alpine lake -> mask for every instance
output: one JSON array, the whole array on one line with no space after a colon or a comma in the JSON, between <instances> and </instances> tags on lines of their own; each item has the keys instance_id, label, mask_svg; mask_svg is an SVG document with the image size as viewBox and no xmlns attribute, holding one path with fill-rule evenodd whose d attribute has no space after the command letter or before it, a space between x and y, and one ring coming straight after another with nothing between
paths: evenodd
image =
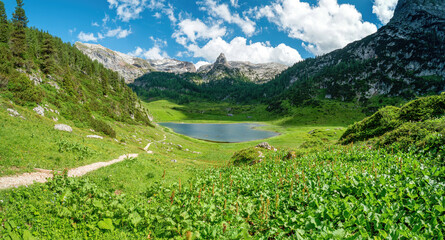
<instances>
[{"instance_id":1,"label":"alpine lake","mask_svg":"<svg viewBox=\"0 0 445 240\"><path fill-rule=\"evenodd\" d=\"M162 126L170 128L175 132L179 134L185 135L194 138L214 142L230 143L245 142L257 140L270 138L279 135L279 133L268 131L256 129L254 128L259 127L265 125L250 123L219 124L190 123L177 123L165 122L163 123L158 123Z\"/></svg>"}]
</instances>

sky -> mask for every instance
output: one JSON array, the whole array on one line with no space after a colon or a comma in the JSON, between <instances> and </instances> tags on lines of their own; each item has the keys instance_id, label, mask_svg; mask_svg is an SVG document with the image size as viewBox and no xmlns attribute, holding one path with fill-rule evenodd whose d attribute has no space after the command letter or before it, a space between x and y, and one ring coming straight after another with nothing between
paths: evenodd
<instances>
[{"instance_id":1,"label":"sky","mask_svg":"<svg viewBox=\"0 0 445 240\"><path fill-rule=\"evenodd\" d=\"M229 61L248 61L255 63L278 62L289 66L304 59L324 54L343 47L352 42L358 40L375 32L389 21L393 13L398 0L210 0L190 1L186 0L24 0L24 8L29 20L28 25L48 32L70 43L80 42L98 44L116 51L147 59L173 58L194 63L197 67L215 61L220 53L224 53ZM16 5L16 0L3 0L10 19Z\"/></svg>"}]
</instances>

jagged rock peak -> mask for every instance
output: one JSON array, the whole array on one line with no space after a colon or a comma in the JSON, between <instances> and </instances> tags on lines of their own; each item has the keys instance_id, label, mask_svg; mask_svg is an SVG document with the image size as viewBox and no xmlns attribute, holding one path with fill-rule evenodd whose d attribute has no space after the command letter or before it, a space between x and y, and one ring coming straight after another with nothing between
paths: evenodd
<instances>
[{"instance_id":1,"label":"jagged rock peak","mask_svg":"<svg viewBox=\"0 0 445 240\"><path fill-rule=\"evenodd\" d=\"M407 15L412 14L418 11L423 11L427 12L432 15L437 16L441 18L445 18L445 0L399 0L394 13L393 21L399 20L403 20Z\"/></svg>"},{"instance_id":2,"label":"jagged rock peak","mask_svg":"<svg viewBox=\"0 0 445 240\"><path fill-rule=\"evenodd\" d=\"M218 57L215 62L215 65L223 65L229 67L230 67L230 66L224 54L225 53L221 53Z\"/></svg>"}]
</instances>

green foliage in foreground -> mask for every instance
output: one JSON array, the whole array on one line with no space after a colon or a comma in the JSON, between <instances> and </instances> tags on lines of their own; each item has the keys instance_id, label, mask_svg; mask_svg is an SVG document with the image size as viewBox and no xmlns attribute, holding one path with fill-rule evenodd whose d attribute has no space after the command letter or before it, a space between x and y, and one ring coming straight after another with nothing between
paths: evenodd
<instances>
[{"instance_id":1,"label":"green foliage in foreground","mask_svg":"<svg viewBox=\"0 0 445 240\"><path fill-rule=\"evenodd\" d=\"M434 159L410 153L399 153L391 155L387 152L355 147L351 148L343 147L281 162L285 152L278 152L267 157L265 161L249 167L228 167L206 170L188 182L174 184L169 187L151 187L144 195L127 195L99 188L87 180L58 176L46 184L16 189L0 193L0 237L7 239L19 236L31 235L41 238L103 238L169 238L184 239L190 232L194 239L304 239L308 238L317 239L401 239L443 239L445 232L445 168L438 166Z\"/></svg>"},{"instance_id":2,"label":"green foliage in foreground","mask_svg":"<svg viewBox=\"0 0 445 240\"><path fill-rule=\"evenodd\" d=\"M339 141L344 144L348 144L352 142L364 141L375 137L379 137L402 126L403 125L408 122L416 122L421 125L420 122L442 117L445 115L445 92L440 95L421 98L412 101L399 108L390 106L381 109L371 116L361 121L356 123L348 128Z\"/></svg>"}]
</instances>

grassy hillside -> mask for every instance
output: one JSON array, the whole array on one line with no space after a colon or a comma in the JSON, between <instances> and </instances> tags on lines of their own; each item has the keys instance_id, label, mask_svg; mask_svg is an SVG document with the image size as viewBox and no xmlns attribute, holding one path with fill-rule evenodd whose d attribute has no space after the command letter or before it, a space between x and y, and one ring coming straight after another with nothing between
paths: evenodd
<instances>
[{"instance_id":1,"label":"grassy hillside","mask_svg":"<svg viewBox=\"0 0 445 240\"><path fill-rule=\"evenodd\" d=\"M371 116L350 126L343 135L339 141L343 144L347 144L354 142L371 140L376 146L406 150L410 149L425 152L443 158L445 153L445 92L440 95L420 98L407 103L399 108L390 106L381 109Z\"/></svg>"}]
</instances>

